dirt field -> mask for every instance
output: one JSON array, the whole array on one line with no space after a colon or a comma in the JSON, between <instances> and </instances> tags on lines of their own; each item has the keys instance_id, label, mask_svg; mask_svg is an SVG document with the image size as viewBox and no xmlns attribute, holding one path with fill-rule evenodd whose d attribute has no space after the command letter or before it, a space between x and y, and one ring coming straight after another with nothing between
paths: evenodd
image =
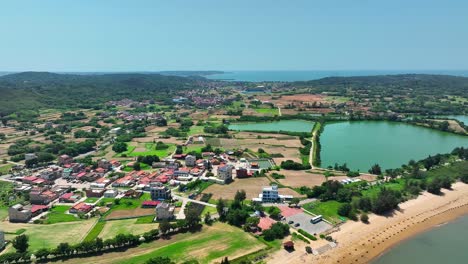
<instances>
[{"instance_id":1,"label":"dirt field","mask_svg":"<svg viewBox=\"0 0 468 264\"><path fill-rule=\"evenodd\" d=\"M150 215L154 213L154 209L148 208L135 208L137 209L121 210L113 210L110 214L106 216L106 220L115 219L117 219L129 217L136 217L141 216Z\"/></svg>"},{"instance_id":2,"label":"dirt field","mask_svg":"<svg viewBox=\"0 0 468 264\"><path fill-rule=\"evenodd\" d=\"M233 200L237 190L243 190L246 192L246 196L249 200L253 198L258 197L258 194L262 192L262 187L266 186L270 186L270 180L265 177L260 177L256 178L238 179L231 183L227 185L213 184L203 191L203 193L213 193L212 199L217 199L221 198L224 199ZM293 190L286 188L281 188L279 193L286 195L292 195L297 197L301 195Z\"/></svg>"},{"instance_id":3,"label":"dirt field","mask_svg":"<svg viewBox=\"0 0 468 264\"><path fill-rule=\"evenodd\" d=\"M304 171L299 171L281 170L279 173L285 176L285 179L279 179L278 181L282 184L286 186L290 186L294 188L303 186L307 186L310 187L320 185L324 182L326 181L326 177L322 174L315 173L311 173Z\"/></svg>"}]
</instances>

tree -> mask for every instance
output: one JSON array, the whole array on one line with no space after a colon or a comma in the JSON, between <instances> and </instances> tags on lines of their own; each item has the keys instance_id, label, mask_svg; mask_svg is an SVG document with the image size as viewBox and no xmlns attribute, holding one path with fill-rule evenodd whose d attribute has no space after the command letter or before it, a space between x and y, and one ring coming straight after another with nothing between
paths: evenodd
<instances>
[{"instance_id":1,"label":"tree","mask_svg":"<svg viewBox=\"0 0 468 264\"><path fill-rule=\"evenodd\" d=\"M360 219L363 223L367 223L369 222L369 218L367 214L368 213L362 213L360 217Z\"/></svg>"},{"instance_id":2,"label":"tree","mask_svg":"<svg viewBox=\"0 0 468 264\"><path fill-rule=\"evenodd\" d=\"M115 151L117 153L119 153L127 151L127 144L124 142L117 142L113 145L112 150Z\"/></svg>"},{"instance_id":3,"label":"tree","mask_svg":"<svg viewBox=\"0 0 468 264\"><path fill-rule=\"evenodd\" d=\"M56 251L59 255L67 255L71 252L72 248L71 247L68 243L61 243L57 246Z\"/></svg>"},{"instance_id":4,"label":"tree","mask_svg":"<svg viewBox=\"0 0 468 264\"><path fill-rule=\"evenodd\" d=\"M205 224L210 225L212 224L213 220L210 213L209 212L205 214L204 219Z\"/></svg>"},{"instance_id":5,"label":"tree","mask_svg":"<svg viewBox=\"0 0 468 264\"><path fill-rule=\"evenodd\" d=\"M183 149L181 145L177 145L176 149L175 154L182 154L183 153Z\"/></svg>"},{"instance_id":6,"label":"tree","mask_svg":"<svg viewBox=\"0 0 468 264\"><path fill-rule=\"evenodd\" d=\"M141 163L139 162L135 162L133 166L133 169L136 171L140 171L141 169Z\"/></svg>"},{"instance_id":7,"label":"tree","mask_svg":"<svg viewBox=\"0 0 468 264\"><path fill-rule=\"evenodd\" d=\"M192 209L194 208L190 208L186 211L185 216L186 216L185 220L186 220L189 227L194 227L198 225L201 220L199 215L197 211L198 210Z\"/></svg>"},{"instance_id":8,"label":"tree","mask_svg":"<svg viewBox=\"0 0 468 264\"><path fill-rule=\"evenodd\" d=\"M349 216L352 210L352 208L351 204L347 203L345 203L341 205L340 206L338 209L338 214L342 216L347 217Z\"/></svg>"},{"instance_id":9,"label":"tree","mask_svg":"<svg viewBox=\"0 0 468 264\"><path fill-rule=\"evenodd\" d=\"M37 250L34 255L39 259L41 259L48 258L46 257L50 254L50 250L47 248L42 248L38 250Z\"/></svg>"},{"instance_id":10,"label":"tree","mask_svg":"<svg viewBox=\"0 0 468 264\"><path fill-rule=\"evenodd\" d=\"M22 253L26 252L29 246L29 242L28 244L29 239L27 235L22 234L13 239L12 244L18 253Z\"/></svg>"},{"instance_id":11,"label":"tree","mask_svg":"<svg viewBox=\"0 0 468 264\"><path fill-rule=\"evenodd\" d=\"M246 192L243 190L238 191L240 190L238 190L235 195L235 196L234 200L239 202L242 203L243 203L243 202L246 198Z\"/></svg>"},{"instance_id":12,"label":"tree","mask_svg":"<svg viewBox=\"0 0 468 264\"><path fill-rule=\"evenodd\" d=\"M292 206L294 203L295 207L296 205L297 207L300 202L300 199L296 197L294 197L294 199L293 197L289 203L289 206Z\"/></svg>"},{"instance_id":13,"label":"tree","mask_svg":"<svg viewBox=\"0 0 468 264\"><path fill-rule=\"evenodd\" d=\"M226 258L222 259L221 264L229 264L230 263L228 259L228 257L224 257Z\"/></svg>"},{"instance_id":14,"label":"tree","mask_svg":"<svg viewBox=\"0 0 468 264\"><path fill-rule=\"evenodd\" d=\"M146 261L145 264L175 264L175 262L171 261L171 259L167 257L154 257L156 258L152 258Z\"/></svg>"},{"instance_id":15,"label":"tree","mask_svg":"<svg viewBox=\"0 0 468 264\"><path fill-rule=\"evenodd\" d=\"M224 221L226 216L226 214L225 210L226 204L224 200L220 198L217 202L216 208L221 221Z\"/></svg>"},{"instance_id":16,"label":"tree","mask_svg":"<svg viewBox=\"0 0 468 264\"><path fill-rule=\"evenodd\" d=\"M379 164L374 164L369 171L369 173L377 175L381 175L382 173L381 168Z\"/></svg>"},{"instance_id":17,"label":"tree","mask_svg":"<svg viewBox=\"0 0 468 264\"><path fill-rule=\"evenodd\" d=\"M164 235L169 231L171 227L170 223L166 220L164 220L160 223L159 228L159 232L163 235Z\"/></svg>"},{"instance_id":18,"label":"tree","mask_svg":"<svg viewBox=\"0 0 468 264\"><path fill-rule=\"evenodd\" d=\"M382 214L393 209L395 209L400 201L401 197L401 193L397 190L393 190L382 187L382 188L375 199L373 200L372 207L372 211L377 214Z\"/></svg>"},{"instance_id":19,"label":"tree","mask_svg":"<svg viewBox=\"0 0 468 264\"><path fill-rule=\"evenodd\" d=\"M255 227L259 224L260 220L260 218L259 217L251 216L246 219L246 222L244 226L244 230L249 231L250 228Z\"/></svg>"},{"instance_id":20,"label":"tree","mask_svg":"<svg viewBox=\"0 0 468 264\"><path fill-rule=\"evenodd\" d=\"M429 192L437 195L441 193L441 184L440 180L436 178L437 179L432 180L427 186L428 193Z\"/></svg>"}]
</instances>

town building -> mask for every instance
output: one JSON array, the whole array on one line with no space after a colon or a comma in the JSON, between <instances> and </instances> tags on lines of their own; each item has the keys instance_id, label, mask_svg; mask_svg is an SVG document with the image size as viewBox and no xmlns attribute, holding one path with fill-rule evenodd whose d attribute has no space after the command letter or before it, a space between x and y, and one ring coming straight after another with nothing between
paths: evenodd
<instances>
[{"instance_id":1,"label":"town building","mask_svg":"<svg viewBox=\"0 0 468 264\"><path fill-rule=\"evenodd\" d=\"M98 168L101 168L106 170L107 171L111 170L113 166L111 162L110 162L105 159L102 159L98 161Z\"/></svg>"},{"instance_id":2,"label":"town building","mask_svg":"<svg viewBox=\"0 0 468 264\"><path fill-rule=\"evenodd\" d=\"M280 195L278 190L278 186L276 185L271 185L273 186L269 186L263 187L262 192L259 196L258 198L253 198L252 200L257 202L270 203L282 202L286 200L290 200L294 197L290 195Z\"/></svg>"},{"instance_id":3,"label":"town building","mask_svg":"<svg viewBox=\"0 0 468 264\"><path fill-rule=\"evenodd\" d=\"M150 183L150 190L151 198L153 201L160 200L167 200L171 199L171 190L167 187L160 183L156 182L152 183Z\"/></svg>"},{"instance_id":4,"label":"town building","mask_svg":"<svg viewBox=\"0 0 468 264\"><path fill-rule=\"evenodd\" d=\"M196 157L192 155L187 155L185 158L185 163L187 167L195 167L196 165Z\"/></svg>"},{"instance_id":5,"label":"town building","mask_svg":"<svg viewBox=\"0 0 468 264\"><path fill-rule=\"evenodd\" d=\"M106 190L104 193L104 197L107 198L114 198L118 195L118 191L114 189L109 189L111 190Z\"/></svg>"},{"instance_id":6,"label":"town building","mask_svg":"<svg viewBox=\"0 0 468 264\"><path fill-rule=\"evenodd\" d=\"M6 241L5 240L5 234L3 230L0 230L0 251L4 249Z\"/></svg>"},{"instance_id":7,"label":"town building","mask_svg":"<svg viewBox=\"0 0 468 264\"><path fill-rule=\"evenodd\" d=\"M9 215L9 221L12 222L27 222L31 219L32 215L31 208L24 207L24 206L20 204L16 204L16 205L11 206L8 211Z\"/></svg>"},{"instance_id":8,"label":"town building","mask_svg":"<svg viewBox=\"0 0 468 264\"><path fill-rule=\"evenodd\" d=\"M80 200L81 198L81 196L77 194L75 194L71 192L67 193L66 193L61 196L60 195L59 201L62 203L74 203Z\"/></svg>"},{"instance_id":9,"label":"town building","mask_svg":"<svg viewBox=\"0 0 468 264\"><path fill-rule=\"evenodd\" d=\"M59 197L60 193L59 191L53 191L46 188L36 187L31 190L31 191L29 195L31 204L46 205L53 201Z\"/></svg>"},{"instance_id":10,"label":"town building","mask_svg":"<svg viewBox=\"0 0 468 264\"><path fill-rule=\"evenodd\" d=\"M61 166L68 164L70 164L74 161L73 160L70 156L66 155L62 155L58 157L58 165Z\"/></svg>"},{"instance_id":11,"label":"town building","mask_svg":"<svg viewBox=\"0 0 468 264\"><path fill-rule=\"evenodd\" d=\"M217 178L224 182L224 183L228 183L232 181L232 176L233 166L229 165L221 165L218 167L217 174Z\"/></svg>"},{"instance_id":12,"label":"town building","mask_svg":"<svg viewBox=\"0 0 468 264\"><path fill-rule=\"evenodd\" d=\"M175 207L167 203L163 203L165 202L158 204L156 207L156 219L159 220L169 220L174 218L174 213Z\"/></svg>"},{"instance_id":13,"label":"town building","mask_svg":"<svg viewBox=\"0 0 468 264\"><path fill-rule=\"evenodd\" d=\"M69 212L75 214L81 213L85 214L89 212L93 209L93 206L85 203L84 202L80 202L69 209Z\"/></svg>"}]
</instances>

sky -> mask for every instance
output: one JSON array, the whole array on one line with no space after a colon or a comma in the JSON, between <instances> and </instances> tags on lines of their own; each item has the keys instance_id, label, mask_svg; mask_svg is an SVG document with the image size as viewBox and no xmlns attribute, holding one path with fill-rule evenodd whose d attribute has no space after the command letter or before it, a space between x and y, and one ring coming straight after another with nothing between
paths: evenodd
<instances>
[{"instance_id":1,"label":"sky","mask_svg":"<svg viewBox=\"0 0 468 264\"><path fill-rule=\"evenodd\" d=\"M464 0L248 0L43 0L2 0L0 10L0 71L148 71L171 70L439 70L468 70L468 1Z\"/></svg>"}]
</instances>

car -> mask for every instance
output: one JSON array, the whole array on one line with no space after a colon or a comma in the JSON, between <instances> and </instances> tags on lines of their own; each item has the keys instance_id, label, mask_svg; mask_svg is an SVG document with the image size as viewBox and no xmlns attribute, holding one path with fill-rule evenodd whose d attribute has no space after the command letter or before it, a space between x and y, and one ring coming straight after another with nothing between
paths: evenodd
<instances>
[{"instance_id":1,"label":"car","mask_svg":"<svg viewBox=\"0 0 468 264\"><path fill-rule=\"evenodd\" d=\"M291 221L288 222L288 224L293 224L295 222L291 220Z\"/></svg>"},{"instance_id":2,"label":"car","mask_svg":"<svg viewBox=\"0 0 468 264\"><path fill-rule=\"evenodd\" d=\"M300 223L297 223L293 226L295 227L299 227L300 225Z\"/></svg>"}]
</instances>

